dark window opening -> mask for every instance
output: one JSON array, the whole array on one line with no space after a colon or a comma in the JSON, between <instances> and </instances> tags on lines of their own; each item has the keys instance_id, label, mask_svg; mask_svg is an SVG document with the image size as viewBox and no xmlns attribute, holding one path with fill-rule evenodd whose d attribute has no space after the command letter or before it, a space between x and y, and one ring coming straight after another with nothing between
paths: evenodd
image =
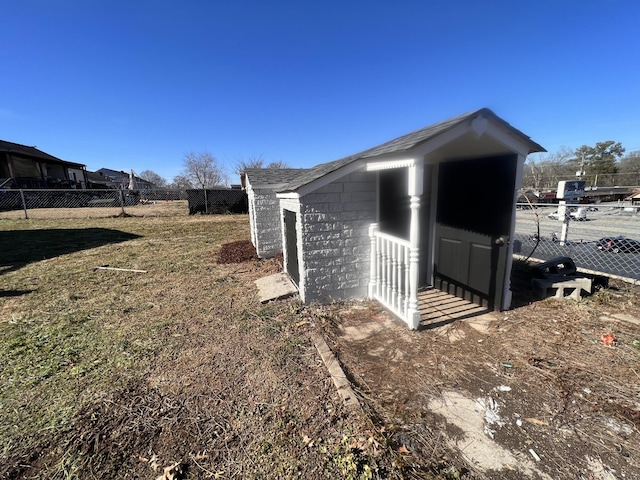
<instances>
[{"instance_id":1,"label":"dark window opening","mask_svg":"<svg viewBox=\"0 0 640 480\"><path fill-rule=\"evenodd\" d=\"M512 215L515 171L517 162L513 155L506 156L446 162L439 165L437 220L442 225L471 231L487 235L501 234L509 231Z\"/></svg>"},{"instance_id":2,"label":"dark window opening","mask_svg":"<svg viewBox=\"0 0 640 480\"><path fill-rule=\"evenodd\" d=\"M410 198L408 194L408 168L398 168L396 169L383 170L379 172L379 185L380 189L379 200L379 219L380 231L405 239L409 240L410 220Z\"/></svg>"}]
</instances>

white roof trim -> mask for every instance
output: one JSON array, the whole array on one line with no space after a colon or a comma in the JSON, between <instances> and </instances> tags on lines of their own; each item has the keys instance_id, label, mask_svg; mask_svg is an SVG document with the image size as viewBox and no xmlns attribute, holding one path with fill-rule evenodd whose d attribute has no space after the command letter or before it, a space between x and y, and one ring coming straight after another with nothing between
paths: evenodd
<instances>
[{"instance_id":1,"label":"white roof trim","mask_svg":"<svg viewBox=\"0 0 640 480\"><path fill-rule=\"evenodd\" d=\"M529 154L529 149L526 144L514 136L509 134L502 128L498 125L494 124L489 124L486 130L486 134L490 135L493 139L502 144L509 149L525 157Z\"/></svg>"},{"instance_id":2,"label":"white roof trim","mask_svg":"<svg viewBox=\"0 0 640 480\"><path fill-rule=\"evenodd\" d=\"M299 199L301 195L297 192L286 192L284 193L277 193L276 196L279 199Z\"/></svg>"},{"instance_id":3,"label":"white roof trim","mask_svg":"<svg viewBox=\"0 0 640 480\"><path fill-rule=\"evenodd\" d=\"M367 162L366 167L366 171L376 171L390 169L411 167L416 164L415 158L409 158L405 159L397 160L377 161L373 161Z\"/></svg>"}]
</instances>

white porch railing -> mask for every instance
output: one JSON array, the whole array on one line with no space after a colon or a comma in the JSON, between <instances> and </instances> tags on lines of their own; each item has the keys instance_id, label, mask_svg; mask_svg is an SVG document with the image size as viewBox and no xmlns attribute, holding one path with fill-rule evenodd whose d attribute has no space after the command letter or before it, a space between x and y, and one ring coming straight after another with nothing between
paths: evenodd
<instances>
[{"instance_id":1,"label":"white porch railing","mask_svg":"<svg viewBox=\"0 0 640 480\"><path fill-rule=\"evenodd\" d=\"M406 322L410 321L409 309L411 293L410 286L410 242L378 231L375 224L370 228L371 248L371 271L369 287L369 296L378 301Z\"/></svg>"}]
</instances>

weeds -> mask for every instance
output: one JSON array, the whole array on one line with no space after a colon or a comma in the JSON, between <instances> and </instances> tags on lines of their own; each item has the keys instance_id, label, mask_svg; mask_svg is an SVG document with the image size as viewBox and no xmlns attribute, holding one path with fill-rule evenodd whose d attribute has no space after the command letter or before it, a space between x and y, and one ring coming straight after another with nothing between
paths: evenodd
<instances>
[{"instance_id":1,"label":"weeds","mask_svg":"<svg viewBox=\"0 0 640 480\"><path fill-rule=\"evenodd\" d=\"M609 289L600 289L593 294L590 298L590 302L594 303L594 304L603 306L604 305L610 305L612 302L612 295Z\"/></svg>"}]
</instances>

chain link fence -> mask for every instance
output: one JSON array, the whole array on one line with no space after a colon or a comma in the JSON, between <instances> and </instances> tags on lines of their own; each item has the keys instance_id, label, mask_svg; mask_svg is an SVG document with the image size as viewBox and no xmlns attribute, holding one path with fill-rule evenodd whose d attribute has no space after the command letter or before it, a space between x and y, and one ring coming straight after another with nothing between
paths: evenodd
<instances>
[{"instance_id":1,"label":"chain link fence","mask_svg":"<svg viewBox=\"0 0 640 480\"><path fill-rule=\"evenodd\" d=\"M213 189L167 190L169 189L145 190L87 189L89 190L63 189L0 189L0 219L38 219L90 217L94 218L131 215L160 216L184 214L205 214L248 213L247 195L243 190L219 188Z\"/></svg>"},{"instance_id":2,"label":"chain link fence","mask_svg":"<svg viewBox=\"0 0 640 480\"><path fill-rule=\"evenodd\" d=\"M629 202L614 202L595 205L567 205L567 219L558 217L558 205L519 204L516 216L516 234L514 240L514 254L521 258L529 258L533 260L545 261L558 257L570 257L579 269L585 273L604 274L636 283L640 282L640 207Z\"/></svg>"},{"instance_id":3,"label":"chain link fence","mask_svg":"<svg viewBox=\"0 0 640 480\"><path fill-rule=\"evenodd\" d=\"M136 215L153 211L160 213L162 209L150 207L186 199L184 192L176 191L149 191L144 193L135 191L107 189L103 190L68 190L58 189L52 190L30 189L7 190L0 190L0 219L44 219L90 217L94 218L124 215ZM181 202L186 210L186 200Z\"/></svg>"},{"instance_id":4,"label":"chain link fence","mask_svg":"<svg viewBox=\"0 0 640 480\"><path fill-rule=\"evenodd\" d=\"M576 214L571 220L557 219L558 206L549 204L518 204L514 245L514 254L519 258L544 261L563 256L570 257L582 272L612 276L636 283L640 281L640 206L625 202L601 203L597 206L569 205L569 210L586 207L586 219ZM30 219L101 218L123 216L166 216L202 213L247 213L247 204L245 191L229 189L133 191L123 190L6 190L0 189L0 219Z\"/></svg>"},{"instance_id":5,"label":"chain link fence","mask_svg":"<svg viewBox=\"0 0 640 480\"><path fill-rule=\"evenodd\" d=\"M237 189L190 189L186 191L189 207L189 214L202 213L212 213L216 214L227 213L248 213L248 199L245 191Z\"/></svg>"},{"instance_id":6,"label":"chain link fence","mask_svg":"<svg viewBox=\"0 0 640 480\"><path fill-rule=\"evenodd\" d=\"M575 169L569 169L544 172L540 171L533 172L529 169L525 169L523 179L523 185L534 190L547 189L555 189L559 181L574 178ZM592 187L636 186L640 185L640 172L635 171L631 172L610 174L586 174L581 176L580 179L585 181L587 186Z\"/></svg>"}]
</instances>

